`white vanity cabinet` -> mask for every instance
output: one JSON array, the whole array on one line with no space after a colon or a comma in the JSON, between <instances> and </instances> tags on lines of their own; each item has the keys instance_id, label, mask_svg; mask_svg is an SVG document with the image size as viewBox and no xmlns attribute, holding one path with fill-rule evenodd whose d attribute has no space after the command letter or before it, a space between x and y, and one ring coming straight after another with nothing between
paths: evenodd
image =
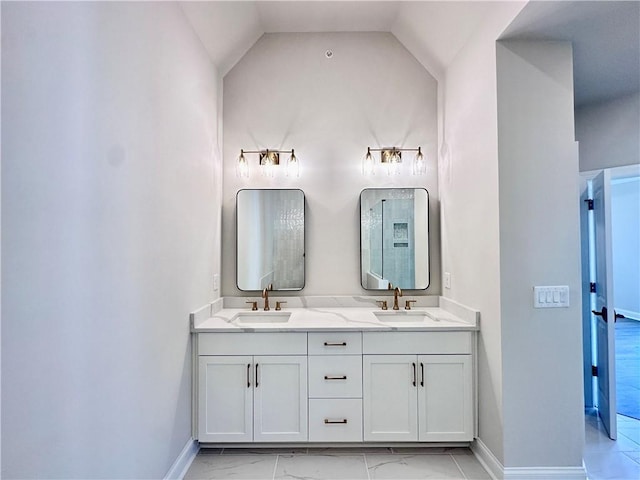
<instances>
[{"instance_id":1,"label":"white vanity cabinet","mask_svg":"<svg viewBox=\"0 0 640 480\"><path fill-rule=\"evenodd\" d=\"M306 333L222 333L218 334L199 334L198 339L198 441L203 442L288 442L307 441L307 376Z\"/></svg>"},{"instance_id":2,"label":"white vanity cabinet","mask_svg":"<svg viewBox=\"0 0 640 480\"><path fill-rule=\"evenodd\" d=\"M364 332L363 337L363 379L364 441L418 441L422 442L471 441L474 436L473 366L472 357L472 334L468 332Z\"/></svg>"},{"instance_id":3,"label":"white vanity cabinet","mask_svg":"<svg viewBox=\"0 0 640 480\"><path fill-rule=\"evenodd\" d=\"M194 351L197 368L194 387L195 436L200 443L228 443L309 442L313 443L400 442L468 442L473 440L476 430L475 362L475 332L471 330L407 331L363 331L227 332L201 332L195 335Z\"/></svg>"}]
</instances>

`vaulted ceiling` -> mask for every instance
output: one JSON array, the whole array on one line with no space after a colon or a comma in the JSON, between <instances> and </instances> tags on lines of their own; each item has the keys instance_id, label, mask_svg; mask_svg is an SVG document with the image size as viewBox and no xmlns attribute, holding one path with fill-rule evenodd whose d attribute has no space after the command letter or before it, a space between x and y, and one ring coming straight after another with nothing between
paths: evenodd
<instances>
[{"instance_id":1,"label":"vaulted ceiling","mask_svg":"<svg viewBox=\"0 0 640 480\"><path fill-rule=\"evenodd\" d=\"M505 2L471 1L205 1L179 3L221 74L225 75L246 52L264 33L285 32L315 32L376 31L391 32L438 80L442 80L448 66L476 29ZM640 89L640 1L561 1L523 2L522 11L503 34L503 38L573 41L574 48L574 73L576 106L636 92Z\"/></svg>"}]
</instances>

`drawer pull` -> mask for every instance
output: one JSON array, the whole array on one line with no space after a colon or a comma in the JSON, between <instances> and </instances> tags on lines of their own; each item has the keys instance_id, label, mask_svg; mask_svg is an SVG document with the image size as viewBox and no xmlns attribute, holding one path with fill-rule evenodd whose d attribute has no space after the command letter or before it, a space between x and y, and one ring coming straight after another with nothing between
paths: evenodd
<instances>
[{"instance_id":1,"label":"drawer pull","mask_svg":"<svg viewBox=\"0 0 640 480\"><path fill-rule=\"evenodd\" d=\"M347 424L347 419L337 420L330 420L325 418L324 421L325 424Z\"/></svg>"},{"instance_id":2,"label":"drawer pull","mask_svg":"<svg viewBox=\"0 0 640 480\"><path fill-rule=\"evenodd\" d=\"M331 347L340 347L347 346L347 343L345 342L338 343L324 342L324 346Z\"/></svg>"},{"instance_id":3,"label":"drawer pull","mask_svg":"<svg viewBox=\"0 0 640 480\"><path fill-rule=\"evenodd\" d=\"M251 365L249 364L247 364L247 388L250 388L251 385L250 380L250 373Z\"/></svg>"},{"instance_id":4,"label":"drawer pull","mask_svg":"<svg viewBox=\"0 0 640 480\"><path fill-rule=\"evenodd\" d=\"M258 368L259 364L257 362L255 365L255 387L257 388L259 386L258 377Z\"/></svg>"},{"instance_id":5,"label":"drawer pull","mask_svg":"<svg viewBox=\"0 0 640 480\"><path fill-rule=\"evenodd\" d=\"M340 376L335 376L325 375L324 378L326 380L346 380L348 376L344 375Z\"/></svg>"},{"instance_id":6,"label":"drawer pull","mask_svg":"<svg viewBox=\"0 0 640 480\"><path fill-rule=\"evenodd\" d=\"M424 373L424 363L421 362L420 364L421 370L421 382L420 382L422 387L424 387L424 378L425 380Z\"/></svg>"}]
</instances>

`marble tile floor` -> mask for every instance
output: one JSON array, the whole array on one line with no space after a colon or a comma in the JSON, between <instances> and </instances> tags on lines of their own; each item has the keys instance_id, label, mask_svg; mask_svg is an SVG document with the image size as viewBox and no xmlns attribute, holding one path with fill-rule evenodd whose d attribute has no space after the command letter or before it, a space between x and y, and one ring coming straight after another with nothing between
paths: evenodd
<instances>
[{"instance_id":1,"label":"marble tile floor","mask_svg":"<svg viewBox=\"0 0 640 480\"><path fill-rule=\"evenodd\" d=\"M436 480L490 480L490 477L468 448L334 448L328 449L316 448L284 449L202 449L192 464L184 480L221 479L258 480L343 480L429 479Z\"/></svg>"},{"instance_id":2,"label":"marble tile floor","mask_svg":"<svg viewBox=\"0 0 640 480\"><path fill-rule=\"evenodd\" d=\"M589 480L640 480L640 421L633 418L617 414L618 437L616 441L610 440L602 423L594 411L588 411L585 417L585 438L584 461L587 471Z\"/></svg>"},{"instance_id":3,"label":"marble tile floor","mask_svg":"<svg viewBox=\"0 0 640 480\"><path fill-rule=\"evenodd\" d=\"M397 480L422 479L443 480L447 479L470 480L490 480L491 478L470 451L464 448L353 448L245 449L202 449L185 476L185 480L235 479L240 480L278 480L282 479L309 480L356 480L393 479ZM640 480L640 421L629 417L618 415L618 441L611 441L594 411L589 411L585 416L585 439L584 460L589 480Z\"/></svg>"}]
</instances>

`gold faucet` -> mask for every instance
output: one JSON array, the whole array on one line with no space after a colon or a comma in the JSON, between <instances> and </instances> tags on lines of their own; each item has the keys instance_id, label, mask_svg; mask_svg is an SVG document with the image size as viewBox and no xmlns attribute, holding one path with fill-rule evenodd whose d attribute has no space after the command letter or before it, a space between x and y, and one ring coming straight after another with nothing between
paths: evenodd
<instances>
[{"instance_id":1,"label":"gold faucet","mask_svg":"<svg viewBox=\"0 0 640 480\"><path fill-rule=\"evenodd\" d=\"M270 309L269 303L268 292L269 290L273 290L273 288L272 284L269 284L262 292L262 298L264 298L264 311L269 311Z\"/></svg>"},{"instance_id":2,"label":"gold faucet","mask_svg":"<svg viewBox=\"0 0 640 480\"><path fill-rule=\"evenodd\" d=\"M393 289L394 293L394 297L393 310L399 310L398 299L398 298L403 296L402 291L398 286ZM391 290L393 287L391 283L389 283L389 285L388 289Z\"/></svg>"}]
</instances>

